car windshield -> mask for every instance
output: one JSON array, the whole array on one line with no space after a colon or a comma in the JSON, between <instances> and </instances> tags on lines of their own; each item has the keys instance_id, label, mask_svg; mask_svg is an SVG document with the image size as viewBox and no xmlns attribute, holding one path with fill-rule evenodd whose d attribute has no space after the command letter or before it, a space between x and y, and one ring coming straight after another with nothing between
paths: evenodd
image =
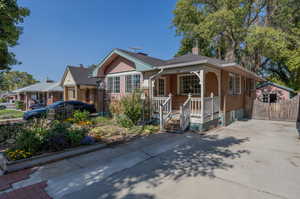
<instances>
[{"instance_id":1,"label":"car windshield","mask_svg":"<svg viewBox=\"0 0 300 199\"><path fill-rule=\"evenodd\" d=\"M58 105L62 103L62 101L57 101L59 102L55 102L52 104L47 106L47 108L54 108Z\"/></svg>"}]
</instances>

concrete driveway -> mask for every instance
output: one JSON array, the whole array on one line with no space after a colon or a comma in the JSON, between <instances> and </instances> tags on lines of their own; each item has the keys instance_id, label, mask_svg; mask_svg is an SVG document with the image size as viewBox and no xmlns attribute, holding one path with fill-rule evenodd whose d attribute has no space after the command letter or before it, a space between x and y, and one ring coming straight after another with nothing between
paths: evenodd
<instances>
[{"instance_id":1,"label":"concrete driveway","mask_svg":"<svg viewBox=\"0 0 300 199\"><path fill-rule=\"evenodd\" d=\"M188 133L182 135L168 134L157 135L150 139L141 140L122 146L97 152L51 164L43 167L28 180L14 185L15 189L30 183L47 180L48 184L46 190L51 197L56 198L80 199L84 198L115 199L191 199L208 198L237 199L264 198L262 199L281 198L298 199L300 195L300 142L297 138L297 132L294 123L250 120L237 122L227 127L212 131L204 135Z\"/></svg>"},{"instance_id":2,"label":"concrete driveway","mask_svg":"<svg viewBox=\"0 0 300 199\"><path fill-rule=\"evenodd\" d=\"M300 142L297 138L297 134L294 123L250 120L252 121L237 122L228 127L207 134L203 136L197 135L189 135L193 138L182 145L176 147L171 150L144 161L130 168L114 174L100 182L94 184L79 191L69 194L63 197L72 199L79 198L117 198L136 199L188 199L211 198L233 199L260 198L266 199L270 198L291 198L298 199L300 195Z\"/></svg>"}]
</instances>

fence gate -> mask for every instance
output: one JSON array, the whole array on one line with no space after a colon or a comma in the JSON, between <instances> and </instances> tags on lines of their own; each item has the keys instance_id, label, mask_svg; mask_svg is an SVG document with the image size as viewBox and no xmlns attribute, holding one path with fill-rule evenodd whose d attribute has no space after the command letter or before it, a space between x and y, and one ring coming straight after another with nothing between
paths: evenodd
<instances>
[{"instance_id":1,"label":"fence gate","mask_svg":"<svg viewBox=\"0 0 300 199\"><path fill-rule=\"evenodd\" d=\"M254 100L252 104L250 103L249 107L247 111L249 115L247 115L251 117L254 119L271 120L280 121L291 121L296 122L299 118L299 110L300 96L298 95L291 99L280 101L282 102L274 103L264 103L258 100Z\"/></svg>"}]
</instances>

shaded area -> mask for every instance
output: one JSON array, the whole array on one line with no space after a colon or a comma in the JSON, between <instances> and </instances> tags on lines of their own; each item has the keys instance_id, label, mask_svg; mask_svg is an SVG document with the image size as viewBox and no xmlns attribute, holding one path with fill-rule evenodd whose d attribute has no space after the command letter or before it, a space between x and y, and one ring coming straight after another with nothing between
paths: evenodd
<instances>
[{"instance_id":1,"label":"shaded area","mask_svg":"<svg viewBox=\"0 0 300 199\"><path fill-rule=\"evenodd\" d=\"M228 137L222 138L216 135L206 135L202 136L198 135L192 135L191 140L186 144L177 147L171 151L169 151L156 157L153 157L131 168L105 179L105 180L100 183L96 183L78 192L72 193L64 198L80 198L80 196L89 196L89 198L102 198L109 199L120 198L119 193L121 191L127 190L130 196L134 187L139 183L146 183L149 188L158 186L163 183L164 179L168 178L174 181L178 181L184 177L195 177L200 176L212 178L215 178L215 170L219 169L224 170L232 169L233 165L226 162L227 159L235 159L239 158L244 154L249 154L249 150L235 150L231 149L232 146L241 144L250 140L248 138L238 139L234 137ZM145 195L144 198L156 198L153 196L149 196ZM124 198L130 198L128 195ZM143 196L139 196L138 198L143 198ZM95 178L96 181L97 176Z\"/></svg>"}]
</instances>

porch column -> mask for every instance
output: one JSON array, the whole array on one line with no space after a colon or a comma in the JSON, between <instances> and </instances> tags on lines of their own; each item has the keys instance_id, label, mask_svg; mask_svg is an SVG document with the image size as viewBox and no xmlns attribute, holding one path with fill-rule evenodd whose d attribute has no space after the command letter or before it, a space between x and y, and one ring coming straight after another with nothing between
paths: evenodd
<instances>
[{"instance_id":1,"label":"porch column","mask_svg":"<svg viewBox=\"0 0 300 199\"><path fill-rule=\"evenodd\" d=\"M201 93L201 110L200 108L201 113L200 111L201 117L201 122L203 125L204 121L204 107L205 109L204 104L205 88L205 72L203 68L201 71L200 69L200 77Z\"/></svg>"}]
</instances>

